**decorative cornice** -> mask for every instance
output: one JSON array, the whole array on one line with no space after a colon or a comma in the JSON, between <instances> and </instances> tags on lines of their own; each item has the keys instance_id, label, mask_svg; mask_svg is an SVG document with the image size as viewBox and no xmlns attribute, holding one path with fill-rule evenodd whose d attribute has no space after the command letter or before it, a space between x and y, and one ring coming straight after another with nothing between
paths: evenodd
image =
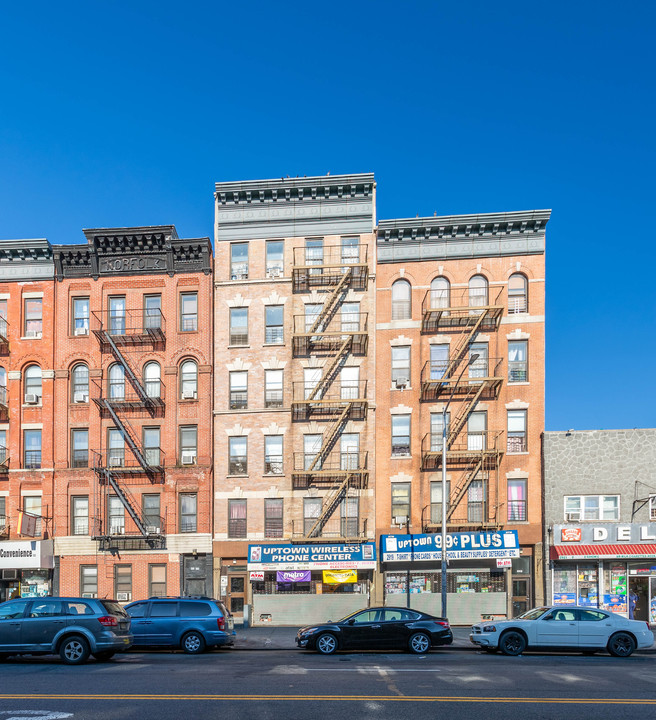
<instances>
[{"instance_id":1,"label":"decorative cornice","mask_svg":"<svg viewBox=\"0 0 656 720\"><path fill-rule=\"evenodd\" d=\"M21 239L17 240L0 240L0 282L7 282L23 280L34 281L54 278L54 269L53 249L47 239Z\"/></svg>"}]
</instances>

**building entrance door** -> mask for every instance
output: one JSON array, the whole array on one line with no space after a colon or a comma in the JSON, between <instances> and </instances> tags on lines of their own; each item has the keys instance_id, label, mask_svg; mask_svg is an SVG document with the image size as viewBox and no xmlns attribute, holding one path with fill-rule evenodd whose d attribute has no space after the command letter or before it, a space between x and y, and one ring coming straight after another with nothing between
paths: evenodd
<instances>
[{"instance_id":1,"label":"building entrance door","mask_svg":"<svg viewBox=\"0 0 656 720\"><path fill-rule=\"evenodd\" d=\"M649 577L631 577L629 585L630 589L629 594L633 591L637 594L638 598L636 604L633 614L633 619L649 622L649 606L650 602L649 591Z\"/></svg>"},{"instance_id":2,"label":"building entrance door","mask_svg":"<svg viewBox=\"0 0 656 720\"><path fill-rule=\"evenodd\" d=\"M512 582L512 597L513 617L516 617L529 609L530 603L530 578L525 576L520 577L514 576Z\"/></svg>"},{"instance_id":3,"label":"building entrance door","mask_svg":"<svg viewBox=\"0 0 656 720\"><path fill-rule=\"evenodd\" d=\"M229 571L228 576L227 601L228 608L235 617L235 622L242 622L244 617L244 606L246 602L246 572Z\"/></svg>"},{"instance_id":4,"label":"building entrance door","mask_svg":"<svg viewBox=\"0 0 656 720\"><path fill-rule=\"evenodd\" d=\"M207 594L206 583L206 559L204 554L196 557L188 556L183 556L183 594L186 596L203 596Z\"/></svg>"}]
</instances>

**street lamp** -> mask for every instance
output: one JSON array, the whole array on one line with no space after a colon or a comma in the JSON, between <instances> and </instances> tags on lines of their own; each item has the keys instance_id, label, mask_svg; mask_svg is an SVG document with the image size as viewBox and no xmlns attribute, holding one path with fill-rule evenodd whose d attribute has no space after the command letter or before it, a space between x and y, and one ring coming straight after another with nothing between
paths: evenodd
<instances>
[{"instance_id":1,"label":"street lamp","mask_svg":"<svg viewBox=\"0 0 656 720\"><path fill-rule=\"evenodd\" d=\"M468 363L464 366L452 388L450 396L443 410L442 417L442 512L441 535L441 616L447 618L447 560L446 553L447 531L447 508L449 497L447 490L447 411L452 400L457 386L464 373L480 356L477 352L470 356Z\"/></svg>"}]
</instances>

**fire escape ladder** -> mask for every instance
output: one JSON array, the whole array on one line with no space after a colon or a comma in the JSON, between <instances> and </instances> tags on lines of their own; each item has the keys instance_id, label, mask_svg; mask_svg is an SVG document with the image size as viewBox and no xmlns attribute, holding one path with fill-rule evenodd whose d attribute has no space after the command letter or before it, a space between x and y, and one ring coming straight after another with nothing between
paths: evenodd
<instances>
[{"instance_id":1,"label":"fire escape ladder","mask_svg":"<svg viewBox=\"0 0 656 720\"><path fill-rule=\"evenodd\" d=\"M483 467L484 460L482 452L481 457L476 460L472 467L466 470L461 477L457 485L453 494L450 498L448 507L447 520L450 520L459 503L460 503L471 483L476 477Z\"/></svg>"},{"instance_id":2,"label":"fire escape ladder","mask_svg":"<svg viewBox=\"0 0 656 720\"><path fill-rule=\"evenodd\" d=\"M352 336L348 336L344 341L336 353L331 359L321 378L312 390L307 399L310 401L321 398L329 386L332 382L335 371L338 366L344 359L348 353L352 342Z\"/></svg>"},{"instance_id":3,"label":"fire escape ladder","mask_svg":"<svg viewBox=\"0 0 656 720\"><path fill-rule=\"evenodd\" d=\"M476 392L470 394L469 399L465 398L464 406L454 422L449 425L449 434L447 440L447 446L449 449L463 428L470 414L477 403L487 384L485 381L476 386Z\"/></svg>"},{"instance_id":4,"label":"fire escape ladder","mask_svg":"<svg viewBox=\"0 0 656 720\"><path fill-rule=\"evenodd\" d=\"M154 404L124 356L119 350L110 333L104 331L104 336L103 340L108 344L115 359L121 364L124 369L125 375L137 394L139 398L147 408L152 417L154 416L155 408Z\"/></svg>"},{"instance_id":5,"label":"fire escape ladder","mask_svg":"<svg viewBox=\"0 0 656 720\"><path fill-rule=\"evenodd\" d=\"M323 330L327 324L328 319L335 308L343 292L346 290L352 274L352 269L348 266L337 284L326 299L321 310L316 317L312 327L305 333L311 335L316 334L319 329Z\"/></svg>"},{"instance_id":6,"label":"fire escape ladder","mask_svg":"<svg viewBox=\"0 0 656 720\"><path fill-rule=\"evenodd\" d=\"M148 536L147 528L143 518L140 515L135 508L135 505L129 494L127 488L122 488L116 480L113 473L106 468L97 468L100 475L112 489L123 505L139 531L144 537Z\"/></svg>"},{"instance_id":7,"label":"fire escape ladder","mask_svg":"<svg viewBox=\"0 0 656 720\"><path fill-rule=\"evenodd\" d=\"M332 515L339 505L344 496L349 485L350 477L350 473L343 481L333 487L330 493L324 497L324 500L321 513L310 530L307 534L308 539L313 537L315 533L320 533L325 524Z\"/></svg>"},{"instance_id":8,"label":"fire escape ladder","mask_svg":"<svg viewBox=\"0 0 656 720\"><path fill-rule=\"evenodd\" d=\"M322 446L308 467L307 472L312 472L317 464L322 463L325 458L331 450L334 443L341 431L342 426L347 419L351 409L352 403L349 402L344 409L338 418L330 428L329 431L323 439Z\"/></svg>"},{"instance_id":9,"label":"fire escape ladder","mask_svg":"<svg viewBox=\"0 0 656 720\"><path fill-rule=\"evenodd\" d=\"M110 415L117 429L120 431L134 456L147 474L152 477L152 468L148 463L140 447L137 438L131 425L125 420L120 419L112 407L111 403L106 399L102 399L101 402Z\"/></svg>"},{"instance_id":10,"label":"fire escape ladder","mask_svg":"<svg viewBox=\"0 0 656 720\"><path fill-rule=\"evenodd\" d=\"M457 368L466 355L470 344L475 338L485 317L484 312L477 316L471 316L472 319L476 319L475 323L469 327L469 333L462 335L455 349L451 354L448 365L444 374L445 379L453 377Z\"/></svg>"}]
</instances>

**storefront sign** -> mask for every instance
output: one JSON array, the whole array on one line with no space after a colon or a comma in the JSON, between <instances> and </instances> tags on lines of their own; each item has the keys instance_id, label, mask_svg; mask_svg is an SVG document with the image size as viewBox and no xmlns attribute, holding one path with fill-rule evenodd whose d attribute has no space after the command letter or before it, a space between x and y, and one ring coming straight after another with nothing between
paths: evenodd
<instances>
[{"instance_id":1,"label":"storefront sign","mask_svg":"<svg viewBox=\"0 0 656 720\"><path fill-rule=\"evenodd\" d=\"M249 578L250 582L260 582L264 581L264 572L262 571L253 571L249 573Z\"/></svg>"},{"instance_id":2,"label":"storefront sign","mask_svg":"<svg viewBox=\"0 0 656 720\"><path fill-rule=\"evenodd\" d=\"M517 531L501 531L499 532L478 532L448 533L447 538L447 559L483 559L520 557ZM399 534L399 535L381 535L381 556L383 562L424 561L441 560L441 534Z\"/></svg>"},{"instance_id":3,"label":"storefront sign","mask_svg":"<svg viewBox=\"0 0 656 720\"><path fill-rule=\"evenodd\" d=\"M291 570L289 571L277 571L276 576L277 582L282 583L311 582L311 571L297 571Z\"/></svg>"},{"instance_id":4,"label":"storefront sign","mask_svg":"<svg viewBox=\"0 0 656 720\"><path fill-rule=\"evenodd\" d=\"M248 554L248 570L308 570L331 569L375 569L376 563L375 543L371 542L358 545L253 545L249 545Z\"/></svg>"},{"instance_id":5,"label":"storefront sign","mask_svg":"<svg viewBox=\"0 0 656 720\"><path fill-rule=\"evenodd\" d=\"M357 574L357 570L323 570L323 582L327 584L352 583L356 583L358 579Z\"/></svg>"},{"instance_id":6,"label":"storefront sign","mask_svg":"<svg viewBox=\"0 0 656 720\"><path fill-rule=\"evenodd\" d=\"M656 543L656 523L643 524L598 523L579 526L565 525L555 525L554 530L554 538L560 537L560 542L580 542L585 544L611 542L646 543Z\"/></svg>"},{"instance_id":7,"label":"storefront sign","mask_svg":"<svg viewBox=\"0 0 656 720\"><path fill-rule=\"evenodd\" d=\"M497 568L501 568L512 567L512 559L510 558L497 558L496 563Z\"/></svg>"},{"instance_id":8,"label":"storefront sign","mask_svg":"<svg viewBox=\"0 0 656 720\"><path fill-rule=\"evenodd\" d=\"M0 569L16 569L39 568L45 569L54 567L53 556L53 543L51 539L46 541L6 541L0 542Z\"/></svg>"}]
</instances>

